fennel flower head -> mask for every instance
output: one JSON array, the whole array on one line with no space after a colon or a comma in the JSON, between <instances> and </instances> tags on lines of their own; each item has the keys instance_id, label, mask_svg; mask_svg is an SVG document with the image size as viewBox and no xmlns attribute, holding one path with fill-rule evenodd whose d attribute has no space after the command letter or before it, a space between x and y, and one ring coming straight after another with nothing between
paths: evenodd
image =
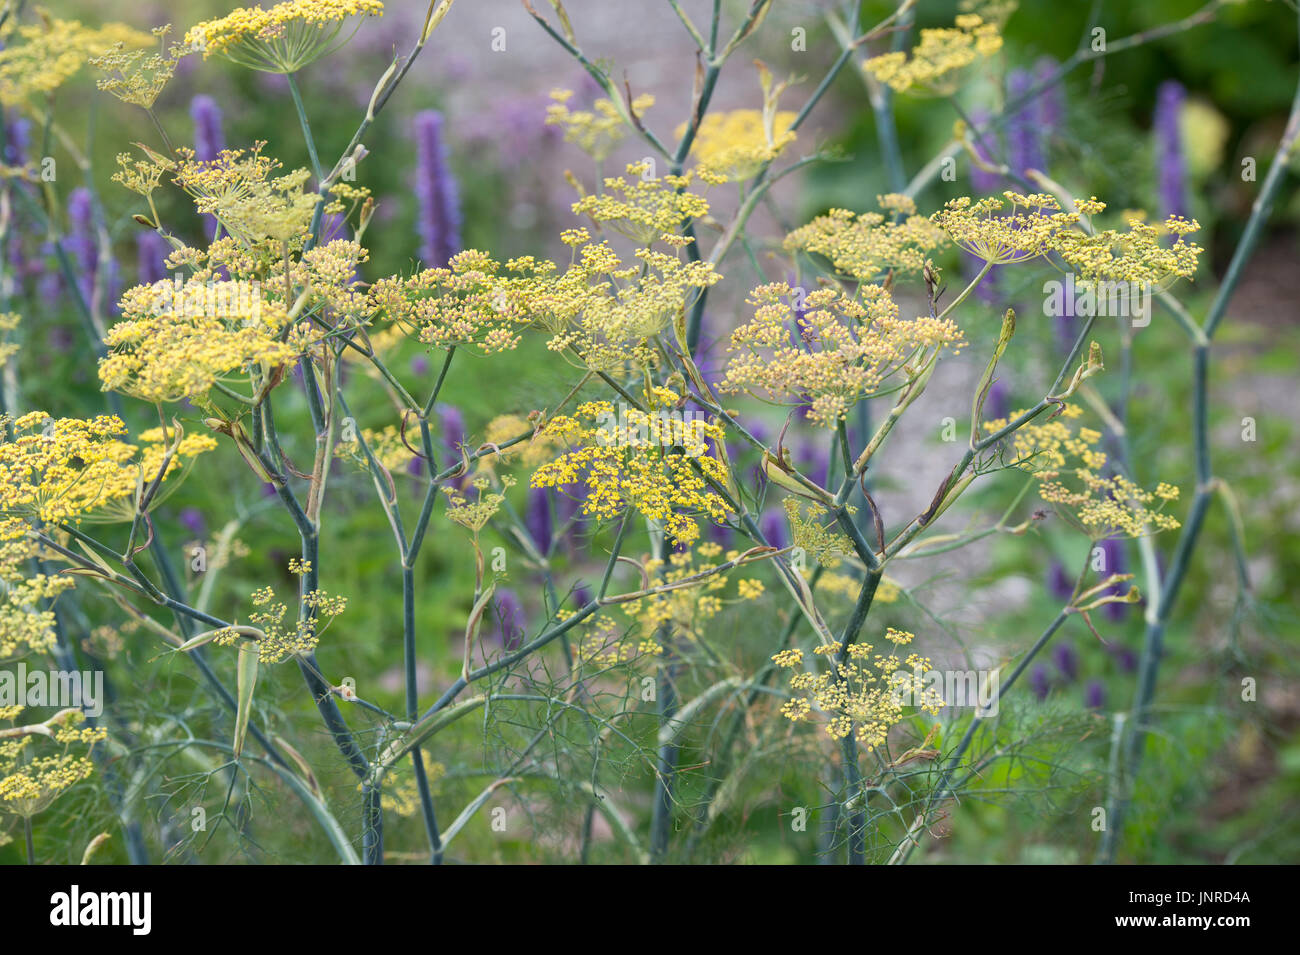
<instances>
[{"instance_id":1,"label":"fennel flower head","mask_svg":"<svg viewBox=\"0 0 1300 955\"><path fill-rule=\"evenodd\" d=\"M185 43L193 49L202 51L205 57L219 55L236 63L258 71L286 74L295 72L341 45L337 40L346 21L356 16L358 27L362 18L383 15L383 4L378 0L288 0L266 9L259 6L237 9L222 18L202 22L186 32Z\"/></svg>"},{"instance_id":2,"label":"fennel flower head","mask_svg":"<svg viewBox=\"0 0 1300 955\"><path fill-rule=\"evenodd\" d=\"M732 182L744 182L754 177L797 138L792 126L797 114L791 111L780 111L767 117L763 111L753 109L739 109L724 113L707 114L700 124L692 151L698 162L701 175L709 173ZM684 125L678 127L676 135L681 136L686 129Z\"/></svg>"}]
</instances>

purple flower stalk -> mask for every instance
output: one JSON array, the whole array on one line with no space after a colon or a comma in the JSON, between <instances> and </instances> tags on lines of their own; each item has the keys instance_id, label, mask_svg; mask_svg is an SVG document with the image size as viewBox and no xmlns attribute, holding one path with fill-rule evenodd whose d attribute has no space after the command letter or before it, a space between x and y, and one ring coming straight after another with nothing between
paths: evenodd
<instances>
[{"instance_id":1,"label":"purple flower stalk","mask_svg":"<svg viewBox=\"0 0 1300 955\"><path fill-rule=\"evenodd\" d=\"M1072 682L1078 677L1078 658L1073 646L1067 643L1063 643L1056 646L1053 652L1053 660L1065 681Z\"/></svg>"},{"instance_id":2,"label":"purple flower stalk","mask_svg":"<svg viewBox=\"0 0 1300 955\"><path fill-rule=\"evenodd\" d=\"M1020 106L1007 122L1007 143L1009 154L1009 164L1014 172L1023 175L1028 168L1042 170L1044 165L1035 114L1036 103L1031 101ZM1030 91L1036 83L1033 74L1024 70L1013 70L1008 77L1008 99L1014 101Z\"/></svg>"},{"instance_id":3,"label":"purple flower stalk","mask_svg":"<svg viewBox=\"0 0 1300 955\"><path fill-rule=\"evenodd\" d=\"M529 488L525 522L528 531L539 551L544 555L550 551L553 535L552 513L549 490L543 488Z\"/></svg>"},{"instance_id":4,"label":"purple flower stalk","mask_svg":"<svg viewBox=\"0 0 1300 955\"><path fill-rule=\"evenodd\" d=\"M443 135L443 118L439 112L430 110L418 113L414 120L414 135L416 146L416 176L415 191L418 202L417 229L421 239L420 257L428 267L445 267L451 257L460 251L460 210L457 186L449 168L446 146Z\"/></svg>"},{"instance_id":5,"label":"purple flower stalk","mask_svg":"<svg viewBox=\"0 0 1300 955\"><path fill-rule=\"evenodd\" d=\"M493 600L496 624L496 636L505 650L516 650L522 645L526 624L523 606L514 591L509 588L501 588L496 591Z\"/></svg>"},{"instance_id":6,"label":"purple flower stalk","mask_svg":"<svg viewBox=\"0 0 1300 955\"><path fill-rule=\"evenodd\" d=\"M1183 148L1180 119L1185 98L1185 89L1176 81L1169 79L1158 88L1154 124L1157 165L1157 181L1159 200L1163 216L1177 215L1187 217L1188 211L1186 159Z\"/></svg>"},{"instance_id":7,"label":"purple flower stalk","mask_svg":"<svg viewBox=\"0 0 1300 955\"><path fill-rule=\"evenodd\" d=\"M1101 556L1099 575L1104 578L1113 574L1125 573L1126 563L1125 554L1122 542L1117 538L1111 537L1100 541ZM1116 622L1121 621L1127 616L1129 605L1122 603L1110 603L1105 605L1105 611L1108 618ZM1127 592L1127 584L1115 584L1106 590L1106 595L1118 595Z\"/></svg>"},{"instance_id":8,"label":"purple flower stalk","mask_svg":"<svg viewBox=\"0 0 1300 955\"><path fill-rule=\"evenodd\" d=\"M204 162L212 162L225 147L225 143L222 126L222 113L215 100L208 95L196 95L190 103L190 115L194 125L194 140L195 158Z\"/></svg>"},{"instance_id":9,"label":"purple flower stalk","mask_svg":"<svg viewBox=\"0 0 1300 955\"><path fill-rule=\"evenodd\" d=\"M1064 85L1059 78L1046 86L1036 99L1037 113L1040 141L1043 145L1044 163L1047 163L1047 145L1053 137L1065 128L1065 118L1066 110ZM1051 57L1041 57L1035 65L1035 84L1047 83L1054 76L1059 68L1059 63Z\"/></svg>"},{"instance_id":10,"label":"purple flower stalk","mask_svg":"<svg viewBox=\"0 0 1300 955\"><path fill-rule=\"evenodd\" d=\"M1104 686L1100 680L1092 680L1087 685L1085 689L1085 706L1091 709L1099 709L1103 707L1105 702L1105 690Z\"/></svg>"},{"instance_id":11,"label":"purple flower stalk","mask_svg":"<svg viewBox=\"0 0 1300 955\"><path fill-rule=\"evenodd\" d=\"M1067 600L1072 596L1074 589L1074 583L1067 573L1063 564L1059 561L1053 561L1048 573L1048 589L1052 596L1061 601Z\"/></svg>"},{"instance_id":12,"label":"purple flower stalk","mask_svg":"<svg viewBox=\"0 0 1300 955\"><path fill-rule=\"evenodd\" d=\"M1035 665L1031 671L1029 682L1031 691L1040 702L1045 700L1051 688L1051 683L1047 668L1044 664L1040 663Z\"/></svg>"},{"instance_id":13,"label":"purple flower stalk","mask_svg":"<svg viewBox=\"0 0 1300 955\"><path fill-rule=\"evenodd\" d=\"M142 285L152 285L167 278L165 261L170 251L170 245L155 231L145 231L137 234L136 244L137 248L137 282Z\"/></svg>"},{"instance_id":14,"label":"purple flower stalk","mask_svg":"<svg viewBox=\"0 0 1300 955\"><path fill-rule=\"evenodd\" d=\"M989 121L990 116L987 110L973 109L970 114L974 152L984 163L993 165L995 162L988 149L996 149L998 144L997 133L991 129L977 134L977 130ZM978 194L992 194L998 191L1002 178L997 174L971 163L971 182L974 192Z\"/></svg>"},{"instance_id":15,"label":"purple flower stalk","mask_svg":"<svg viewBox=\"0 0 1300 955\"><path fill-rule=\"evenodd\" d=\"M790 542L787 526L787 517L783 509L774 507L762 512L759 523L761 532L768 545L780 548L788 546Z\"/></svg>"}]
</instances>

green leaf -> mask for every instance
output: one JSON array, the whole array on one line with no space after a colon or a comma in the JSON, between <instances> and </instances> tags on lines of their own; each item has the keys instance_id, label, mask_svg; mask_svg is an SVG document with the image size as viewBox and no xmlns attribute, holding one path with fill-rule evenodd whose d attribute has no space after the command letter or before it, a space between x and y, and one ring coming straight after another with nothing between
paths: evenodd
<instances>
[{"instance_id":1,"label":"green leaf","mask_svg":"<svg viewBox=\"0 0 1300 955\"><path fill-rule=\"evenodd\" d=\"M237 668L237 709L233 747L233 751L236 758L240 757L250 721L254 689L256 683L259 665L259 650L256 642L246 642L239 645Z\"/></svg>"}]
</instances>

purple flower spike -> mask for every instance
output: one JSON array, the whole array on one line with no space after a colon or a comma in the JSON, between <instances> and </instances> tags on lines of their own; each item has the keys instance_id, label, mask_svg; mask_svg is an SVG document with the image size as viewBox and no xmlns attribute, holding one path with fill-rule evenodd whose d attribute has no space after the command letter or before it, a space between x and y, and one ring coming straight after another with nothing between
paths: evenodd
<instances>
[{"instance_id":1,"label":"purple flower spike","mask_svg":"<svg viewBox=\"0 0 1300 955\"><path fill-rule=\"evenodd\" d=\"M1022 175L1028 169L1042 169L1044 165L1035 115L1036 102L1031 101L1022 105L1010 119L1007 125L1007 143L1009 154L1009 163L1013 171ZM1014 70L1008 77L1008 100L1015 100L1029 92L1035 84L1033 74L1024 70Z\"/></svg>"},{"instance_id":2,"label":"purple flower spike","mask_svg":"<svg viewBox=\"0 0 1300 955\"><path fill-rule=\"evenodd\" d=\"M998 174L985 170L972 162L971 167L971 182L973 190L976 194L992 194L997 192L1001 184L1001 178ZM995 130L987 130L977 135L972 128L975 152L984 163L992 165L995 161L989 150L997 150L999 145ZM976 129L987 123L990 118L988 111L974 108L970 115L971 122Z\"/></svg>"},{"instance_id":3,"label":"purple flower spike","mask_svg":"<svg viewBox=\"0 0 1300 955\"><path fill-rule=\"evenodd\" d=\"M523 607L514 591L509 588L501 588L496 591L493 599L496 627L496 636L505 650L516 650L522 645L525 632L526 622Z\"/></svg>"},{"instance_id":4,"label":"purple flower spike","mask_svg":"<svg viewBox=\"0 0 1300 955\"><path fill-rule=\"evenodd\" d=\"M1136 670L1138 661L1137 656L1134 651L1126 647L1118 646L1113 646L1110 651L1122 673L1131 673Z\"/></svg>"},{"instance_id":5,"label":"purple flower spike","mask_svg":"<svg viewBox=\"0 0 1300 955\"><path fill-rule=\"evenodd\" d=\"M988 420L1008 418L1010 410L1010 388L1003 379L997 379L990 386L984 407L984 415Z\"/></svg>"},{"instance_id":6,"label":"purple flower spike","mask_svg":"<svg viewBox=\"0 0 1300 955\"><path fill-rule=\"evenodd\" d=\"M1031 671L1029 682L1031 691L1040 702L1046 699L1051 687L1051 683L1047 668L1044 664L1040 663L1035 665Z\"/></svg>"},{"instance_id":7,"label":"purple flower spike","mask_svg":"<svg viewBox=\"0 0 1300 955\"><path fill-rule=\"evenodd\" d=\"M196 508L190 507L182 510L178 518L181 525L192 534L200 538L204 534L205 528L205 521L202 512Z\"/></svg>"},{"instance_id":8,"label":"purple flower spike","mask_svg":"<svg viewBox=\"0 0 1300 955\"><path fill-rule=\"evenodd\" d=\"M1037 118L1041 139L1045 143L1064 129L1066 109L1064 85L1059 78L1045 87L1037 99ZM1045 83L1057 73L1060 64L1051 57L1044 57L1039 59L1035 65L1035 84Z\"/></svg>"},{"instance_id":9,"label":"purple flower spike","mask_svg":"<svg viewBox=\"0 0 1300 955\"><path fill-rule=\"evenodd\" d=\"M539 551L544 555L550 551L553 535L552 513L549 490L542 488L530 488L528 495L526 518L525 522L529 533Z\"/></svg>"},{"instance_id":10,"label":"purple flower spike","mask_svg":"<svg viewBox=\"0 0 1300 955\"><path fill-rule=\"evenodd\" d=\"M1156 144L1158 192L1162 216L1177 215L1187 217L1188 211L1186 161L1182 142L1180 118L1185 98L1185 89L1177 81L1169 80L1158 88L1154 124Z\"/></svg>"},{"instance_id":11,"label":"purple flower spike","mask_svg":"<svg viewBox=\"0 0 1300 955\"><path fill-rule=\"evenodd\" d=\"M222 125L222 113L215 100L208 95L196 95L190 104L190 115L194 125L194 140L195 158L200 161L212 162L225 147Z\"/></svg>"},{"instance_id":12,"label":"purple flower spike","mask_svg":"<svg viewBox=\"0 0 1300 955\"><path fill-rule=\"evenodd\" d=\"M1122 541L1116 538L1106 538L1098 544L1101 550L1099 574L1103 579L1109 575L1126 573L1126 559ZM1105 612L1108 619L1118 622L1127 616L1129 605L1122 603L1105 604ZM1127 591L1127 584L1114 584L1105 591L1106 595L1120 595Z\"/></svg>"},{"instance_id":13,"label":"purple flower spike","mask_svg":"<svg viewBox=\"0 0 1300 955\"><path fill-rule=\"evenodd\" d=\"M439 429L445 450L454 456L459 456L459 446L464 442L466 433L463 416L459 409L454 406L445 404L437 404L436 409L439 422Z\"/></svg>"},{"instance_id":14,"label":"purple flower spike","mask_svg":"<svg viewBox=\"0 0 1300 955\"><path fill-rule=\"evenodd\" d=\"M136 239L137 253L137 282L142 285L152 285L167 278L165 261L170 251L170 245L155 231L145 231L138 234Z\"/></svg>"},{"instance_id":15,"label":"purple flower spike","mask_svg":"<svg viewBox=\"0 0 1300 955\"><path fill-rule=\"evenodd\" d=\"M1104 686L1100 680L1092 680L1087 685L1085 689L1085 706L1091 709L1099 709L1103 707L1105 702L1105 690Z\"/></svg>"},{"instance_id":16,"label":"purple flower spike","mask_svg":"<svg viewBox=\"0 0 1300 955\"><path fill-rule=\"evenodd\" d=\"M1072 644L1058 644L1053 653L1053 659L1065 682L1072 682L1078 677L1078 658Z\"/></svg>"},{"instance_id":17,"label":"purple flower spike","mask_svg":"<svg viewBox=\"0 0 1300 955\"><path fill-rule=\"evenodd\" d=\"M440 113L430 110L417 114L414 121L414 134L417 158L415 191L419 206L417 228L422 242L419 254L425 265L431 267L445 267L451 257L460 251L460 212L457 185L449 169L446 146L443 136L443 120Z\"/></svg>"},{"instance_id":18,"label":"purple flower spike","mask_svg":"<svg viewBox=\"0 0 1300 955\"><path fill-rule=\"evenodd\" d=\"M781 508L773 507L763 512L759 520L760 529L768 545L780 548L788 546L790 542L787 525L787 516Z\"/></svg>"},{"instance_id":19,"label":"purple flower spike","mask_svg":"<svg viewBox=\"0 0 1300 955\"><path fill-rule=\"evenodd\" d=\"M428 356L424 354L418 354L411 359L410 365L412 374L418 376L424 376L430 373L432 366Z\"/></svg>"},{"instance_id":20,"label":"purple flower spike","mask_svg":"<svg viewBox=\"0 0 1300 955\"><path fill-rule=\"evenodd\" d=\"M1060 561L1054 561L1049 569L1048 580L1048 590L1054 598L1064 601L1072 596L1074 589L1074 583L1070 578L1063 565Z\"/></svg>"}]
</instances>

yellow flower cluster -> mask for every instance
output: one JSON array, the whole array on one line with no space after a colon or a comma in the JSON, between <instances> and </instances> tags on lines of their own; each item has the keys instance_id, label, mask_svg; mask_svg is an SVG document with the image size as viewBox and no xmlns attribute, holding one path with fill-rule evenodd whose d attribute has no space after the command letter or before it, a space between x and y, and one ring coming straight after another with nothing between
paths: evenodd
<instances>
[{"instance_id":1,"label":"yellow flower cluster","mask_svg":"<svg viewBox=\"0 0 1300 955\"><path fill-rule=\"evenodd\" d=\"M774 283L755 289L748 301L756 308L754 319L733 331L728 351L736 352L719 387L725 393L747 392L808 406L808 418L825 427L834 427L857 401L876 392L883 382L922 348L961 345L962 333L952 320L924 316L909 321L901 319L898 308L884 287L862 284L854 297L828 287L804 294L801 309L794 289L785 283Z\"/></svg>"},{"instance_id":2,"label":"yellow flower cluster","mask_svg":"<svg viewBox=\"0 0 1300 955\"><path fill-rule=\"evenodd\" d=\"M553 334L547 345L551 351L573 350L589 369L612 372L629 362L642 366L658 364L660 357L654 338L674 326L698 292L722 279L709 262L681 260L678 255L645 248L635 251L637 262L626 265L606 243L584 246L572 267L554 283L551 295L535 300L538 315Z\"/></svg>"},{"instance_id":3,"label":"yellow flower cluster","mask_svg":"<svg viewBox=\"0 0 1300 955\"><path fill-rule=\"evenodd\" d=\"M382 467L391 472L398 471L407 467L415 458L415 454L402 439L402 435L396 426L390 424L381 431L362 429L360 439L340 441L335 448L335 456L341 458L351 458L361 469L368 469L369 465L362 447L362 442Z\"/></svg>"},{"instance_id":4,"label":"yellow flower cluster","mask_svg":"<svg viewBox=\"0 0 1300 955\"><path fill-rule=\"evenodd\" d=\"M1081 214L1099 210L1100 204L1090 200L1081 202L1079 213L1064 213L1055 197L1045 194L1023 195L1008 191L1003 194L1005 200L992 197L974 200L966 196L951 200L931 218L961 248L984 261L999 265L1012 264L1031 260L1056 250L1059 237L1076 228Z\"/></svg>"},{"instance_id":5,"label":"yellow flower cluster","mask_svg":"<svg viewBox=\"0 0 1300 955\"><path fill-rule=\"evenodd\" d=\"M91 58L90 63L107 75L97 81L97 87L127 103L150 109L174 74L178 62L188 51L178 44L148 55L142 50L125 48L125 44L120 43L99 56ZM161 45L165 43L165 35L171 29L169 25L153 30Z\"/></svg>"},{"instance_id":6,"label":"yellow flower cluster","mask_svg":"<svg viewBox=\"0 0 1300 955\"><path fill-rule=\"evenodd\" d=\"M792 496L782 502L790 523L793 545L818 564L833 568L839 565L840 559L851 551L851 544L846 535L834 531L835 524L834 520L824 524L821 520L826 513L825 509L815 504L808 504L801 514L800 501Z\"/></svg>"},{"instance_id":7,"label":"yellow flower cluster","mask_svg":"<svg viewBox=\"0 0 1300 955\"><path fill-rule=\"evenodd\" d=\"M472 483L478 495L472 500L462 491L450 485L442 488L448 499L448 508L446 514L448 519L467 528L475 537L498 512L506 499L505 491L516 483L514 478L506 475L501 482L501 490L493 491L491 481L487 478L478 478Z\"/></svg>"},{"instance_id":8,"label":"yellow flower cluster","mask_svg":"<svg viewBox=\"0 0 1300 955\"><path fill-rule=\"evenodd\" d=\"M263 608L249 615L250 624L260 629L262 634L256 640L260 664L275 664L290 656L311 653L318 645L320 636L333 620L346 610L347 598L330 594L320 589L307 593L303 598L303 604L313 613L299 618L290 626L285 626L284 619L288 612L287 604L276 599L273 588L267 586L255 591L251 598L252 605ZM248 638L232 626L217 633L213 641L219 646L232 646ZM295 569L291 564L290 573L304 573L302 565Z\"/></svg>"},{"instance_id":9,"label":"yellow flower cluster","mask_svg":"<svg viewBox=\"0 0 1300 955\"><path fill-rule=\"evenodd\" d=\"M31 819L45 809L71 787L91 776L94 768L90 755L95 744L106 739L106 730L102 728L77 728L85 718L79 710L64 710L44 723L30 727L33 732L0 742L0 814L8 813L20 818ZM32 751L42 739L62 744L65 752L44 756L32 756ZM72 745L87 746L85 754L67 751ZM15 708L6 717L15 720L21 708Z\"/></svg>"},{"instance_id":10,"label":"yellow flower cluster","mask_svg":"<svg viewBox=\"0 0 1300 955\"><path fill-rule=\"evenodd\" d=\"M996 23L986 22L978 14L961 14L956 17L954 27L922 29L918 45L908 54L902 51L893 51L868 59L864 64L865 71L878 81L900 92L946 96L958 90L958 72L980 58L989 56L1001 49L1003 42Z\"/></svg>"},{"instance_id":11,"label":"yellow flower cluster","mask_svg":"<svg viewBox=\"0 0 1300 955\"><path fill-rule=\"evenodd\" d=\"M929 218L917 215L914 202L908 197L896 194L878 196L878 203L884 214L876 212L858 214L842 209L833 209L791 233L785 239L784 246L787 251L798 251L825 256L841 275L863 282L876 281L883 272L890 270L905 273L920 273L928 256L945 242L945 234Z\"/></svg>"},{"instance_id":12,"label":"yellow flower cluster","mask_svg":"<svg viewBox=\"0 0 1300 955\"><path fill-rule=\"evenodd\" d=\"M161 429L152 429L139 435L139 446L120 439L127 429L116 416L102 416L92 419L52 419L43 412L32 412L17 419L0 418L0 427L12 426L12 437L0 435L0 506L8 516L19 515L51 524L93 518L92 512L125 499L133 506L138 485L154 480L177 434L164 435ZM215 448L216 442L207 435L186 436L181 439L167 466L165 477L199 454Z\"/></svg>"},{"instance_id":13,"label":"yellow flower cluster","mask_svg":"<svg viewBox=\"0 0 1300 955\"><path fill-rule=\"evenodd\" d=\"M1177 528L1180 523L1160 509L1180 496L1178 488L1162 482L1152 491L1147 491L1121 475L1104 476L1099 473L1107 464L1106 454L1095 447L1102 437L1100 432L1086 427L1072 428L1069 422L1080 417L1081 408L1066 404L1056 418L1045 421L1032 421L1018 429L1011 437L1011 465L1035 473L1043 500L1054 505L1064 517L1095 540L1116 536L1135 538ZM986 432L996 431L1025 412L1016 410L1008 419L999 419L985 423Z\"/></svg>"},{"instance_id":14,"label":"yellow flower cluster","mask_svg":"<svg viewBox=\"0 0 1300 955\"><path fill-rule=\"evenodd\" d=\"M345 20L353 16L383 16L383 3L379 0L287 0L267 9L259 7L239 8L222 18L202 22L186 32L185 43L193 49L203 49L204 57L220 55L236 63L260 71L278 73L292 73L324 55L339 33Z\"/></svg>"},{"instance_id":15,"label":"yellow flower cluster","mask_svg":"<svg viewBox=\"0 0 1300 955\"><path fill-rule=\"evenodd\" d=\"M301 350L281 339L288 320L284 305L263 295L259 284L242 281L204 281L193 276L178 290L164 281L155 286L137 286L125 292L120 303L123 319L108 330L104 339L110 354L100 361L99 372L102 387L153 402L168 402L203 398L217 382L249 366L259 366L268 372L292 360Z\"/></svg>"},{"instance_id":16,"label":"yellow flower cluster","mask_svg":"<svg viewBox=\"0 0 1300 955\"><path fill-rule=\"evenodd\" d=\"M757 598L763 594L763 583L756 578L739 578L736 583L736 597L725 597L729 579L724 572L706 577L693 585L652 595L623 605L623 612L635 622L641 652L660 652L656 637L661 627L671 626L675 635L689 637L704 632L708 623L728 604ZM740 556L738 551L725 552L717 542L705 541L697 544L693 550L684 549L673 552L666 563L654 557L643 564L650 588L672 584L714 570L719 564L718 557L728 562Z\"/></svg>"},{"instance_id":17,"label":"yellow flower cluster","mask_svg":"<svg viewBox=\"0 0 1300 955\"><path fill-rule=\"evenodd\" d=\"M1082 416L1082 407L1067 403L1055 417L1045 420L1035 419L1018 428L1011 436L1012 458L1008 463L1023 470L1035 472L1060 470L1071 457L1086 467L1095 470L1105 467L1107 458L1105 453L1095 448L1101 437L1100 432L1086 427L1073 428L1071 423ZM1000 430L1024 413L1022 408L1006 417L985 422L983 430L986 434Z\"/></svg>"},{"instance_id":18,"label":"yellow flower cluster","mask_svg":"<svg viewBox=\"0 0 1300 955\"><path fill-rule=\"evenodd\" d=\"M250 150L226 149L211 160L198 160L189 148L177 149L179 160L174 167L174 181L192 197L199 212L214 215L227 231L247 244L270 240L277 255L282 243L296 244L305 237L319 194L303 189L311 176L309 171L301 168L277 177L270 175L281 167L278 161L260 154L265 142L257 142Z\"/></svg>"},{"instance_id":19,"label":"yellow flower cluster","mask_svg":"<svg viewBox=\"0 0 1300 955\"><path fill-rule=\"evenodd\" d=\"M553 90L549 97L555 102L547 108L545 123L549 126L558 126L563 130L565 141L576 145L598 162L604 160L626 135L628 127L616 104L610 100L602 98L595 101L591 110L571 110L567 104L574 94L572 90ZM644 93L631 101L631 111L638 116L654 105L654 96Z\"/></svg>"},{"instance_id":20,"label":"yellow flower cluster","mask_svg":"<svg viewBox=\"0 0 1300 955\"><path fill-rule=\"evenodd\" d=\"M519 331L534 320L532 307L537 298L545 295L554 264L527 258L511 260L503 265L486 253L468 249L451 257L447 268L426 269L406 279L391 277L379 280L370 288L369 301L376 312L417 333L420 341L443 349L470 344L489 354L512 349L520 343Z\"/></svg>"},{"instance_id":21,"label":"yellow flower cluster","mask_svg":"<svg viewBox=\"0 0 1300 955\"><path fill-rule=\"evenodd\" d=\"M861 577L848 573L823 573L817 587L818 595L836 596L849 601L857 601L863 583ZM901 587L888 576L883 576L879 582L873 599L874 603L896 603L901 593ZM807 566L802 570L805 577L811 577L814 569Z\"/></svg>"},{"instance_id":22,"label":"yellow flower cluster","mask_svg":"<svg viewBox=\"0 0 1300 955\"><path fill-rule=\"evenodd\" d=\"M794 722L810 718L815 710L825 721L825 731L834 739L852 737L871 751L885 743L891 728L902 720L909 705L935 715L944 704L934 688L925 686L920 674L932 668L929 660L916 654L901 657L899 648L912 641L913 633L887 628L884 639L893 646L885 653L875 654L873 645L857 643L850 644L845 662L835 663L843 645L837 642L816 647L814 654L830 659L829 669L819 673L803 671L791 674L789 685L794 696L781 707L782 714ZM795 670L803 665L803 651L796 648L778 653L771 658L778 667Z\"/></svg>"},{"instance_id":23,"label":"yellow flower cluster","mask_svg":"<svg viewBox=\"0 0 1300 955\"><path fill-rule=\"evenodd\" d=\"M1091 233L1080 227L1082 219L1104 212L1106 205L1095 198L1074 200L1075 212L1063 212L1057 198L1046 194L1023 195L1008 191L1000 199L991 197L975 200L965 196L950 201L932 217L935 224L945 231L958 246L981 259L999 265L1023 262L1056 252L1078 275L1081 287L1101 281L1122 281L1139 285L1156 284L1194 275L1202 248L1183 241L1183 236L1198 230L1200 224L1173 215L1161 226L1147 225L1139 215L1129 215L1127 231L1111 229ZM1172 246L1163 246L1160 239L1170 233L1179 238Z\"/></svg>"},{"instance_id":24,"label":"yellow flower cluster","mask_svg":"<svg viewBox=\"0 0 1300 955\"><path fill-rule=\"evenodd\" d=\"M552 458L557 450L553 441L543 432L536 432L529 440L479 459L480 466L491 466L498 461L506 463L518 460L522 465L532 468ZM498 416L488 423L484 432L484 444L500 445L534 428L534 423L522 415L508 414Z\"/></svg>"},{"instance_id":25,"label":"yellow flower cluster","mask_svg":"<svg viewBox=\"0 0 1300 955\"><path fill-rule=\"evenodd\" d=\"M708 113L699 125L692 148L692 154L697 160L701 174L707 173L734 182L743 182L752 178L765 166L777 158L783 150L795 141L797 135L791 128L797 114L791 111L776 112L769 117L763 111L754 109L738 109L726 113ZM679 138L686 129L684 124L675 131Z\"/></svg>"},{"instance_id":26,"label":"yellow flower cluster","mask_svg":"<svg viewBox=\"0 0 1300 955\"><path fill-rule=\"evenodd\" d=\"M4 35L4 48L0 50L0 105L19 107L31 97L51 93L76 74L88 60L121 46L134 49L148 47L154 42L150 36L121 24L111 23L99 28L89 28L76 21L44 18L41 23L21 25Z\"/></svg>"},{"instance_id":27,"label":"yellow flower cluster","mask_svg":"<svg viewBox=\"0 0 1300 955\"><path fill-rule=\"evenodd\" d=\"M604 519L615 517L627 506L651 520L659 522L677 541L689 544L699 537L699 527L691 515L700 513L719 523L728 513L722 498L709 487L709 480L725 484L728 476L724 464L710 452L709 441L719 446L724 440L723 428L708 420L685 420L667 409L653 394L649 413L632 408L623 409L622 416L609 401L586 402L578 407L576 417L558 416L548 423L543 434L562 445L574 448L538 469L532 476L531 487L561 487L581 483L587 490L582 499L582 513Z\"/></svg>"},{"instance_id":28,"label":"yellow flower cluster","mask_svg":"<svg viewBox=\"0 0 1300 955\"><path fill-rule=\"evenodd\" d=\"M583 196L571 206L575 214L582 215L631 239L640 245L646 246L667 236L676 237L688 221L702 217L709 212L709 203L704 197L688 190L693 178L691 174L656 177L651 175L651 166L648 162L629 163L626 176L605 178L602 193Z\"/></svg>"},{"instance_id":29,"label":"yellow flower cluster","mask_svg":"<svg viewBox=\"0 0 1300 955\"><path fill-rule=\"evenodd\" d=\"M1077 272L1080 286L1087 286L1100 281L1121 281L1140 286L1170 284L1179 277L1190 278L1196 273L1201 247L1184 241L1183 236L1199 230L1199 223L1171 215L1161 226L1145 224L1137 215L1128 219L1128 230L1107 229L1090 235L1076 229L1057 235L1056 250L1064 261ZM1177 241L1167 246L1161 242L1166 234L1177 235Z\"/></svg>"}]
</instances>

